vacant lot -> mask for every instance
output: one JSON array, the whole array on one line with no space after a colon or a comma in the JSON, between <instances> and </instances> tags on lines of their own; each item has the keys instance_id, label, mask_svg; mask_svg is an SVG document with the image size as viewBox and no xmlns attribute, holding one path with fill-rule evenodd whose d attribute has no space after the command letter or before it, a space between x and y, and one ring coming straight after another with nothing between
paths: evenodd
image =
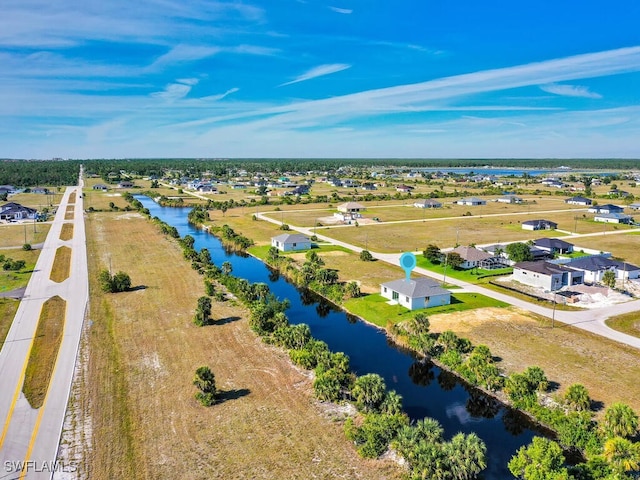
<instances>
[{"instance_id":1,"label":"vacant lot","mask_svg":"<svg viewBox=\"0 0 640 480\"><path fill-rule=\"evenodd\" d=\"M203 281L184 260L176 244L160 235L156 227L138 216L113 214L91 214L88 221L88 240L91 286L91 328L88 340L89 364L83 381L86 398L74 402L90 414L93 436L92 446L85 452L89 479L130 478L244 478L248 479L297 478L400 478L396 467L385 462L361 460L344 436L341 425L326 418L321 407L312 399L310 378L292 366L284 353L262 343L248 328L245 312L230 303L213 303L213 317L224 320L213 326L200 328L194 326L192 320L197 298L203 294ZM192 384L195 369L203 365L211 366L224 401L210 408L201 407L194 398L195 388ZM114 271L123 270L130 274L134 286L145 286L132 292L106 295L96 285L97 272L107 264L110 255Z\"/></svg>"},{"instance_id":2,"label":"vacant lot","mask_svg":"<svg viewBox=\"0 0 640 480\"><path fill-rule=\"evenodd\" d=\"M579 238L570 241L578 246L613 253L614 257L622 258L626 261L635 265L640 265L640 248L637 247L640 245L640 235L636 233L630 233L628 234L607 234L595 236Z\"/></svg>"},{"instance_id":3,"label":"vacant lot","mask_svg":"<svg viewBox=\"0 0 640 480\"><path fill-rule=\"evenodd\" d=\"M636 350L571 327L562 326L551 329L549 320L537 320L528 313L513 308L503 309L490 308L451 314L429 316L431 330L437 332L449 329L472 340L473 344L487 344L495 356L502 358L499 366L508 372L521 371L532 365L540 366L545 372L550 381L559 383L557 393L563 393L571 383L582 383L587 387L592 398L608 405L615 401L624 401L640 412L640 385L637 381L640 375L640 353Z\"/></svg>"},{"instance_id":4,"label":"vacant lot","mask_svg":"<svg viewBox=\"0 0 640 480\"><path fill-rule=\"evenodd\" d=\"M15 289L23 287L27 285L36 262L40 251L38 250L32 250L26 251L21 249L9 250L0 250L0 255L2 255L13 260L25 260L25 268L19 271L7 271L0 269L0 292L9 292Z\"/></svg>"},{"instance_id":5,"label":"vacant lot","mask_svg":"<svg viewBox=\"0 0 640 480\"><path fill-rule=\"evenodd\" d=\"M15 247L20 247L26 243L32 244L32 245L44 242L50 228L50 224L36 223L29 222L31 223L19 224L0 224L0 248Z\"/></svg>"}]
</instances>

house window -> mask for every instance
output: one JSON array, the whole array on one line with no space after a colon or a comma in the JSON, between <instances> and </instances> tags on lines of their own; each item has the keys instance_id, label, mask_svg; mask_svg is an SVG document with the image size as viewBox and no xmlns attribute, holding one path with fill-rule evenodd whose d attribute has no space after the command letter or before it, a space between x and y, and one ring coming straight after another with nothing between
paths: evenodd
<instances>
[{"instance_id":1,"label":"house window","mask_svg":"<svg viewBox=\"0 0 640 480\"><path fill-rule=\"evenodd\" d=\"M387 287L383 287L384 291L383 289L384 293L387 293Z\"/></svg>"},{"instance_id":2,"label":"house window","mask_svg":"<svg viewBox=\"0 0 640 480\"><path fill-rule=\"evenodd\" d=\"M410 300L408 296L406 296L405 299L406 302L408 303Z\"/></svg>"},{"instance_id":3,"label":"house window","mask_svg":"<svg viewBox=\"0 0 640 480\"><path fill-rule=\"evenodd\" d=\"M292 244L293 248L295 248L297 244L295 243Z\"/></svg>"},{"instance_id":4,"label":"house window","mask_svg":"<svg viewBox=\"0 0 640 480\"><path fill-rule=\"evenodd\" d=\"M392 299L394 300L398 300L399 298L399 293L394 291L392 294Z\"/></svg>"}]
</instances>

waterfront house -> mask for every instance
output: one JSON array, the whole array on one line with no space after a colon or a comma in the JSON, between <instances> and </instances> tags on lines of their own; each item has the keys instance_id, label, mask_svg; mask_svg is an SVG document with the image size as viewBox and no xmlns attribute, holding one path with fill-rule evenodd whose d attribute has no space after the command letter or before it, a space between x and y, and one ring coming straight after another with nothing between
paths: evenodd
<instances>
[{"instance_id":1,"label":"waterfront house","mask_svg":"<svg viewBox=\"0 0 640 480\"><path fill-rule=\"evenodd\" d=\"M437 306L448 305L451 301L451 295L449 291L441 287L437 281L423 277L413 279L401 279L381 284L381 295L386 298L403 306L411 310L415 310Z\"/></svg>"},{"instance_id":2,"label":"waterfront house","mask_svg":"<svg viewBox=\"0 0 640 480\"><path fill-rule=\"evenodd\" d=\"M284 252L289 251L294 251L307 250L311 248L311 240L306 236L302 234L290 234L286 233L271 238L271 245L279 250Z\"/></svg>"}]
</instances>

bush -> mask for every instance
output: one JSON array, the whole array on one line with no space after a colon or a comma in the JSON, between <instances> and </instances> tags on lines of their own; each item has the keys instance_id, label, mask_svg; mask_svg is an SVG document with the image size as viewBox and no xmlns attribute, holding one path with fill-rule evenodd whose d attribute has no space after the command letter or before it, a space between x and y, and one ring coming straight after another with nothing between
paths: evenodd
<instances>
[{"instance_id":1,"label":"bush","mask_svg":"<svg viewBox=\"0 0 640 480\"><path fill-rule=\"evenodd\" d=\"M108 293L115 293L129 290L131 286L131 280L128 274L121 271L112 277L108 270L104 269L99 273L99 282L100 282L102 291Z\"/></svg>"},{"instance_id":2,"label":"bush","mask_svg":"<svg viewBox=\"0 0 640 480\"><path fill-rule=\"evenodd\" d=\"M374 261L374 258L371 253L367 250L362 250L360 253L360 260L365 261Z\"/></svg>"},{"instance_id":3,"label":"bush","mask_svg":"<svg viewBox=\"0 0 640 480\"><path fill-rule=\"evenodd\" d=\"M31 251L32 249L32 245L28 243L24 243L26 244L23 244L22 249L25 251Z\"/></svg>"}]
</instances>

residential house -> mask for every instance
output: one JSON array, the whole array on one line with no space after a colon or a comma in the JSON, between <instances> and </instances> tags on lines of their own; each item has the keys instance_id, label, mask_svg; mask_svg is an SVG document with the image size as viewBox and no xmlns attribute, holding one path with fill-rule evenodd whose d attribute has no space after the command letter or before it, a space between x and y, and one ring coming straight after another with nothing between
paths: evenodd
<instances>
[{"instance_id":1,"label":"residential house","mask_svg":"<svg viewBox=\"0 0 640 480\"><path fill-rule=\"evenodd\" d=\"M48 188L44 187L34 187L30 189L31 193L36 194L45 194L45 195L50 193Z\"/></svg>"},{"instance_id":2,"label":"residential house","mask_svg":"<svg viewBox=\"0 0 640 480\"><path fill-rule=\"evenodd\" d=\"M523 199L515 195L506 195L495 200L500 203L516 204L520 204L523 203Z\"/></svg>"},{"instance_id":3,"label":"residential house","mask_svg":"<svg viewBox=\"0 0 640 480\"><path fill-rule=\"evenodd\" d=\"M419 199L414 202L414 207L419 208L440 208L442 207L442 203L437 201L433 199Z\"/></svg>"},{"instance_id":4,"label":"residential house","mask_svg":"<svg viewBox=\"0 0 640 480\"><path fill-rule=\"evenodd\" d=\"M629 205L629 209L630 208L633 210L640 210L640 203L633 203Z\"/></svg>"},{"instance_id":5,"label":"residential house","mask_svg":"<svg viewBox=\"0 0 640 480\"><path fill-rule=\"evenodd\" d=\"M621 213L624 211L624 207L614 205L610 204L606 204L602 205L591 206L588 210L588 212L600 214L603 213L607 214L614 213Z\"/></svg>"},{"instance_id":6,"label":"residential house","mask_svg":"<svg viewBox=\"0 0 640 480\"><path fill-rule=\"evenodd\" d=\"M26 207L14 202L10 202L0 207L0 220L13 221L29 219L36 219L37 215L37 210L32 208Z\"/></svg>"},{"instance_id":7,"label":"residential house","mask_svg":"<svg viewBox=\"0 0 640 480\"><path fill-rule=\"evenodd\" d=\"M411 193L411 191L415 188L408 185L402 184L396 186L396 190L397 192L406 193Z\"/></svg>"},{"instance_id":8,"label":"residential house","mask_svg":"<svg viewBox=\"0 0 640 480\"><path fill-rule=\"evenodd\" d=\"M534 261L530 262L521 262L514 265L513 279L523 284L541 288L547 291L554 291L566 286L579 284L583 283L584 276L582 272L562 265L558 265L545 261Z\"/></svg>"},{"instance_id":9,"label":"residential house","mask_svg":"<svg viewBox=\"0 0 640 480\"><path fill-rule=\"evenodd\" d=\"M345 202L347 203L340 204L337 208L339 212L351 214L358 214L367 209L362 204L355 202Z\"/></svg>"},{"instance_id":10,"label":"residential house","mask_svg":"<svg viewBox=\"0 0 640 480\"><path fill-rule=\"evenodd\" d=\"M413 279L401 279L381 284L381 296L395 302L411 310L415 310L437 306L448 305L451 301L451 295L449 291L442 288L437 281L423 277Z\"/></svg>"},{"instance_id":11,"label":"residential house","mask_svg":"<svg viewBox=\"0 0 640 480\"><path fill-rule=\"evenodd\" d=\"M93 191L94 190L105 191L107 191L109 187L107 185L103 184L96 184L92 186Z\"/></svg>"},{"instance_id":12,"label":"residential house","mask_svg":"<svg viewBox=\"0 0 640 480\"><path fill-rule=\"evenodd\" d=\"M307 250L311 248L311 240L306 236L302 234L290 234L286 233L271 238L271 245L279 250L284 252L289 251L294 251Z\"/></svg>"},{"instance_id":13,"label":"residential house","mask_svg":"<svg viewBox=\"0 0 640 480\"><path fill-rule=\"evenodd\" d=\"M573 252L574 245L568 242L555 238L541 238L534 241L534 246L539 249L547 252L553 255L557 253L560 254L569 254Z\"/></svg>"},{"instance_id":14,"label":"residential house","mask_svg":"<svg viewBox=\"0 0 640 480\"><path fill-rule=\"evenodd\" d=\"M486 205L486 201L476 197L469 197L467 198L463 198L454 202L458 205L473 206Z\"/></svg>"},{"instance_id":15,"label":"residential house","mask_svg":"<svg viewBox=\"0 0 640 480\"><path fill-rule=\"evenodd\" d=\"M629 215L622 213L600 213L595 215L594 220L600 222L609 223L628 224L633 223L633 218Z\"/></svg>"},{"instance_id":16,"label":"residential house","mask_svg":"<svg viewBox=\"0 0 640 480\"><path fill-rule=\"evenodd\" d=\"M565 203L575 205L588 206L592 205L592 200L588 198L580 196L575 196L565 200Z\"/></svg>"},{"instance_id":17,"label":"residential house","mask_svg":"<svg viewBox=\"0 0 640 480\"><path fill-rule=\"evenodd\" d=\"M602 283L606 271L614 271L617 279L636 279L640 277L640 267L624 262L619 261L600 255L593 255L595 256L581 257L573 260L566 265L574 269L582 271L584 275L584 282L589 283Z\"/></svg>"},{"instance_id":18,"label":"residential house","mask_svg":"<svg viewBox=\"0 0 640 480\"><path fill-rule=\"evenodd\" d=\"M7 194L7 195L16 193L16 189L14 186L10 185L0 185L0 195L2 195Z\"/></svg>"},{"instance_id":19,"label":"residential house","mask_svg":"<svg viewBox=\"0 0 640 480\"><path fill-rule=\"evenodd\" d=\"M565 186L563 182L561 180L553 178L546 178L548 179L544 179L541 183L544 185L551 187L558 188L562 188Z\"/></svg>"},{"instance_id":20,"label":"residential house","mask_svg":"<svg viewBox=\"0 0 640 480\"><path fill-rule=\"evenodd\" d=\"M134 185L134 183L130 181L122 181L117 184L118 188L132 188Z\"/></svg>"},{"instance_id":21,"label":"residential house","mask_svg":"<svg viewBox=\"0 0 640 480\"><path fill-rule=\"evenodd\" d=\"M475 267L479 267L482 261L487 260L493 256L486 252L475 248L471 246L459 246L455 248L450 252L459 254L464 261L460 266L461 269L470 269Z\"/></svg>"},{"instance_id":22,"label":"residential house","mask_svg":"<svg viewBox=\"0 0 640 480\"><path fill-rule=\"evenodd\" d=\"M533 220L523 221L521 224L522 229L535 231L538 230L553 230L557 229L557 223L547 220L542 219Z\"/></svg>"}]
</instances>

